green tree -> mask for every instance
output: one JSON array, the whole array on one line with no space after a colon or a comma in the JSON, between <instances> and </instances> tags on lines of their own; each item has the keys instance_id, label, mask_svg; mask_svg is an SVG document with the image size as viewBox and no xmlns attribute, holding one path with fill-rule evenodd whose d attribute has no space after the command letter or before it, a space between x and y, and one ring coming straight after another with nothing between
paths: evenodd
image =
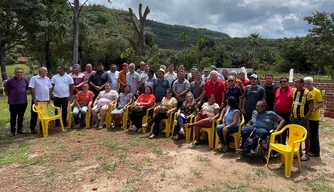
<instances>
[{"instance_id":1,"label":"green tree","mask_svg":"<svg viewBox=\"0 0 334 192\"><path fill-rule=\"evenodd\" d=\"M257 33L253 33L249 35L248 38L248 42L253 48L253 60L252 67L254 67L255 57L256 46L260 44L261 38L261 36Z\"/></svg>"},{"instance_id":2,"label":"green tree","mask_svg":"<svg viewBox=\"0 0 334 192\"><path fill-rule=\"evenodd\" d=\"M331 78L334 79L334 13L320 12L316 12L311 16L304 17L304 20L313 25L313 28L309 30L306 46L306 52L308 59L310 62L318 64L319 69L323 66L329 66L331 70Z\"/></svg>"}]
</instances>

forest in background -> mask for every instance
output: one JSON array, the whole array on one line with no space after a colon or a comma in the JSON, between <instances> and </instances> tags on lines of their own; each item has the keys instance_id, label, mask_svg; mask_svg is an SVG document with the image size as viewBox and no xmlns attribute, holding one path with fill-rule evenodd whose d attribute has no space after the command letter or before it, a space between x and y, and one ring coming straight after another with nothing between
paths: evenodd
<instances>
[{"instance_id":1,"label":"forest in background","mask_svg":"<svg viewBox=\"0 0 334 192\"><path fill-rule=\"evenodd\" d=\"M310 16L305 16L304 20L313 26L306 37L275 39L262 38L260 34L251 34L245 38L232 38L227 34L206 29L197 29L189 27L176 25L170 25L146 19L145 26L145 39L147 50L144 56L140 54L140 41L131 21L129 11L110 9L101 5L84 5L80 11L79 28L78 63L82 65L89 63L96 64L102 62L106 67L113 63L120 64L126 61L137 63L141 60L148 61L155 70L161 65L178 64L183 63L188 70L192 64L197 64L202 68L212 65L219 67L247 67L269 72L286 72L293 67L296 73L319 74L328 74L333 73L334 59L334 13L315 12ZM47 61L54 68L58 65L72 66L73 28L73 13L72 8L66 0L33 0L29 1L19 0L5 0L0 2L0 16L4 19L0 20L0 47L2 76L5 80L3 66L16 63L19 56L30 56L29 66L46 66Z\"/></svg>"}]
</instances>

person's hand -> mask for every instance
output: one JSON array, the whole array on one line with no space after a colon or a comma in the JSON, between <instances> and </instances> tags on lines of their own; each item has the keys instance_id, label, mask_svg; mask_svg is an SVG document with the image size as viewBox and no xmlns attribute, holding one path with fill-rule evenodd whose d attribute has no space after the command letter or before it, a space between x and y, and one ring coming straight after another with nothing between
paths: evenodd
<instances>
[{"instance_id":1,"label":"person's hand","mask_svg":"<svg viewBox=\"0 0 334 192\"><path fill-rule=\"evenodd\" d=\"M303 119L303 120L308 121L309 117L308 116L304 116Z\"/></svg>"},{"instance_id":2,"label":"person's hand","mask_svg":"<svg viewBox=\"0 0 334 192\"><path fill-rule=\"evenodd\" d=\"M226 135L228 128L226 125L223 129L223 134Z\"/></svg>"},{"instance_id":3,"label":"person's hand","mask_svg":"<svg viewBox=\"0 0 334 192\"><path fill-rule=\"evenodd\" d=\"M91 111L91 105L89 105L88 108L89 111Z\"/></svg>"},{"instance_id":4,"label":"person's hand","mask_svg":"<svg viewBox=\"0 0 334 192\"><path fill-rule=\"evenodd\" d=\"M241 109L242 114L245 115L246 114L245 109Z\"/></svg>"},{"instance_id":5,"label":"person's hand","mask_svg":"<svg viewBox=\"0 0 334 192\"><path fill-rule=\"evenodd\" d=\"M169 109L166 114L168 117L171 112Z\"/></svg>"},{"instance_id":6,"label":"person's hand","mask_svg":"<svg viewBox=\"0 0 334 192\"><path fill-rule=\"evenodd\" d=\"M223 119L219 118L218 117L217 122L219 122Z\"/></svg>"},{"instance_id":7,"label":"person's hand","mask_svg":"<svg viewBox=\"0 0 334 192\"><path fill-rule=\"evenodd\" d=\"M175 98L177 99L181 96L179 94L175 94Z\"/></svg>"},{"instance_id":8,"label":"person's hand","mask_svg":"<svg viewBox=\"0 0 334 192\"><path fill-rule=\"evenodd\" d=\"M212 118L209 118L209 122L212 122Z\"/></svg>"},{"instance_id":9,"label":"person's hand","mask_svg":"<svg viewBox=\"0 0 334 192\"><path fill-rule=\"evenodd\" d=\"M34 103L37 107L38 103L37 100L33 100Z\"/></svg>"},{"instance_id":10,"label":"person's hand","mask_svg":"<svg viewBox=\"0 0 334 192\"><path fill-rule=\"evenodd\" d=\"M79 106L78 109L80 112L82 108Z\"/></svg>"},{"instance_id":11,"label":"person's hand","mask_svg":"<svg viewBox=\"0 0 334 192\"><path fill-rule=\"evenodd\" d=\"M67 101L70 102L71 102L72 98L72 96L68 96Z\"/></svg>"}]
</instances>

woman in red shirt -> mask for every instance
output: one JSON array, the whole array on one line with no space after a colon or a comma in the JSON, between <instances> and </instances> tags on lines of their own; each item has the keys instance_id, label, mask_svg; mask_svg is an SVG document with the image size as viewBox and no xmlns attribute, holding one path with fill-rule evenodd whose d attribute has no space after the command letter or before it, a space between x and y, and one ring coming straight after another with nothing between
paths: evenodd
<instances>
[{"instance_id":1,"label":"woman in red shirt","mask_svg":"<svg viewBox=\"0 0 334 192\"><path fill-rule=\"evenodd\" d=\"M73 114L74 122L76 125L80 122L80 127L84 127L85 122L85 118L87 111L91 109L91 107L93 100L94 96L93 92L88 90L88 83L84 83L82 86L82 88L83 90L78 92L76 95L76 106L74 106L73 110ZM79 121L79 119L79 113L81 113L81 116Z\"/></svg>"},{"instance_id":2,"label":"woman in red shirt","mask_svg":"<svg viewBox=\"0 0 334 192\"><path fill-rule=\"evenodd\" d=\"M147 109L153 107L155 102L155 96L151 93L153 92L151 87L150 86L146 86L144 87L145 93L141 94L135 102L131 108L131 114L129 114L129 117L132 122L135 126L135 129L132 130L135 132L141 132L142 130L142 117L146 115L146 113Z\"/></svg>"}]
</instances>

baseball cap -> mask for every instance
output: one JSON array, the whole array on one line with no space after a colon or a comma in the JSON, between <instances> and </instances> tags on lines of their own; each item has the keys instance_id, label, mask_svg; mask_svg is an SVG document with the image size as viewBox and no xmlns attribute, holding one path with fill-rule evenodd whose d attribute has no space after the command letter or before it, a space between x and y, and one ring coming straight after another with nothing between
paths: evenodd
<instances>
[{"instance_id":1,"label":"baseball cap","mask_svg":"<svg viewBox=\"0 0 334 192\"><path fill-rule=\"evenodd\" d=\"M124 67L128 66L128 63L125 62L121 65Z\"/></svg>"},{"instance_id":2,"label":"baseball cap","mask_svg":"<svg viewBox=\"0 0 334 192\"><path fill-rule=\"evenodd\" d=\"M258 76L256 74L253 74L249 77L251 78L255 78L256 80Z\"/></svg>"},{"instance_id":3,"label":"baseball cap","mask_svg":"<svg viewBox=\"0 0 334 192\"><path fill-rule=\"evenodd\" d=\"M157 71L160 71L164 73L165 73L164 69L161 68Z\"/></svg>"}]
</instances>

